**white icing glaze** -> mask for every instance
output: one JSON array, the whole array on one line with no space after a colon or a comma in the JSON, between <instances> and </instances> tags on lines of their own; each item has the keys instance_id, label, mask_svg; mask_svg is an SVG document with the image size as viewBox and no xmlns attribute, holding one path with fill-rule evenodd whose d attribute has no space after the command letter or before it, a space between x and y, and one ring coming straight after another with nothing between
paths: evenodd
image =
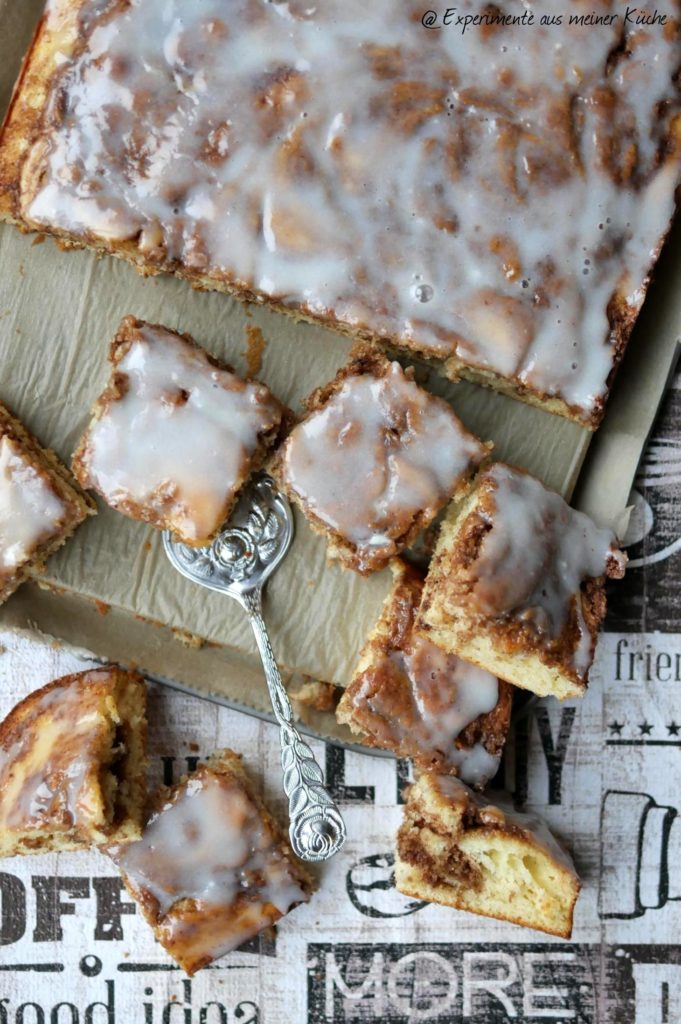
<instances>
[{"instance_id":1,"label":"white icing glaze","mask_svg":"<svg viewBox=\"0 0 681 1024\"><path fill-rule=\"evenodd\" d=\"M428 782L442 798L453 804L473 805L479 810L482 824L493 828L511 826L522 830L530 841L543 848L546 853L565 867L576 876L574 865L569 854L557 841L544 821L535 814L515 811L510 796L495 793L493 803L470 789L460 780L451 776L429 776Z\"/></svg>"},{"instance_id":2,"label":"white icing glaze","mask_svg":"<svg viewBox=\"0 0 681 1024\"><path fill-rule=\"evenodd\" d=\"M466 783L477 788L483 787L496 775L501 758L501 754L497 755L491 754L486 748L482 742L478 742L469 748L462 748L456 751L452 758L457 764L460 778Z\"/></svg>"},{"instance_id":3,"label":"white icing glaze","mask_svg":"<svg viewBox=\"0 0 681 1024\"><path fill-rule=\"evenodd\" d=\"M587 579L603 576L611 558L623 565L623 557L617 549L615 537L611 530L598 528L588 516L571 508L556 492L549 490L534 477L501 464L495 464L484 475L494 483L493 499L496 511L487 519L491 527L485 534L476 559L468 571L473 581L470 603L483 616L495 618L510 616L532 626L540 636L555 639L562 633L572 606L576 608L580 639L572 655L573 668L584 677L591 662L593 641L583 617L579 586Z\"/></svg>"},{"instance_id":4,"label":"white icing glaze","mask_svg":"<svg viewBox=\"0 0 681 1024\"><path fill-rule=\"evenodd\" d=\"M55 227L78 237L91 233L113 242L137 238L148 260L173 269L173 261L304 309L436 354L491 369L563 399L589 414L602 396L614 360L606 305L620 286L634 310L641 304L643 282L671 215L679 161L658 162L658 148L679 103L672 77L679 63L679 45L663 28L626 26L625 56L608 61L619 41L619 25L541 27L540 15L567 15L564 2L507 0L504 12L534 12L534 26L429 31L420 25L421 8L388 0L267 3L262 0L136 0L114 8L101 0L85 10L89 37L76 59L64 68L51 107L65 111L23 202L23 216L35 227ZM678 16L678 0L658 0L658 12ZM482 4L461 0L456 14L478 13ZM598 10L621 12L614 0L604 0Z\"/></svg>"},{"instance_id":5,"label":"white icing glaze","mask_svg":"<svg viewBox=\"0 0 681 1024\"><path fill-rule=\"evenodd\" d=\"M249 461L259 443L259 436L278 424L282 410L263 385L245 382L233 374L211 366L204 353L169 332L146 325L114 370L126 377L124 396L110 404L90 428L83 461L91 484L116 508L131 502L144 506L167 521L182 537L194 542L206 538L219 527L226 503L248 476Z\"/></svg>"},{"instance_id":6,"label":"white icing glaze","mask_svg":"<svg viewBox=\"0 0 681 1024\"><path fill-rule=\"evenodd\" d=\"M250 911L242 933L237 919L227 939L216 931L216 944L209 949L213 960L228 952L290 910L293 905L308 899L268 827L264 825L258 809L237 783L201 769L150 819L141 840L111 849L113 858L138 894L150 893L158 903L159 920L165 918L179 900L195 900L206 915L219 911L227 924L235 911L234 905L240 896L246 899ZM177 920L165 919L170 935L181 936L184 930L179 914Z\"/></svg>"},{"instance_id":7,"label":"white icing glaze","mask_svg":"<svg viewBox=\"0 0 681 1024\"><path fill-rule=\"evenodd\" d=\"M385 378L368 375L349 376L327 402L294 429L285 446L282 472L287 485L322 522L354 545L361 556L387 558L396 551L395 543L412 525L415 517L423 512L429 522L450 497L466 473L485 455L485 447L464 430L450 409L407 378L398 363L393 362Z\"/></svg>"},{"instance_id":8,"label":"white icing glaze","mask_svg":"<svg viewBox=\"0 0 681 1024\"><path fill-rule=\"evenodd\" d=\"M20 445L8 436L0 438L0 580L5 576L9 576L31 559L39 545L56 535L64 524L67 508L42 475L33 467L24 454Z\"/></svg>"},{"instance_id":9,"label":"white icing glaze","mask_svg":"<svg viewBox=\"0 0 681 1024\"><path fill-rule=\"evenodd\" d=\"M410 645L410 650L402 656L404 668L412 684L414 699L423 720L437 745L438 739L446 746L447 737L460 732L480 715L492 711L498 700L498 680L488 672L442 651L425 638L414 637ZM441 691L448 686L450 693L449 700Z\"/></svg>"},{"instance_id":10,"label":"white icing glaze","mask_svg":"<svg viewBox=\"0 0 681 1024\"><path fill-rule=\"evenodd\" d=\"M489 753L480 742L471 747L458 746L456 742L462 731L480 716L493 710L498 702L499 692L498 679L491 674L441 650L424 637L411 636L406 650L393 650L372 666L353 696L353 704L360 710L366 706L380 721L375 724L377 737L393 748L399 747L398 754L408 750L408 756L419 754L426 758L439 754L444 765L455 767L462 778L473 785L483 785L496 773L501 757ZM372 694L376 672L380 675L384 664L390 683ZM372 722L364 717L359 721L362 727L371 728ZM405 700L409 702L408 719L404 719L403 705Z\"/></svg>"},{"instance_id":11,"label":"white icing glaze","mask_svg":"<svg viewBox=\"0 0 681 1024\"><path fill-rule=\"evenodd\" d=\"M71 683L35 696L30 715L22 726L20 735L12 744L0 746L0 827L19 830L46 827L56 830L67 830L84 820L88 821L97 810L92 803L98 796L85 784L96 781L100 766L97 754L102 737L102 726L106 729L96 704L88 703L81 685Z\"/></svg>"}]
</instances>

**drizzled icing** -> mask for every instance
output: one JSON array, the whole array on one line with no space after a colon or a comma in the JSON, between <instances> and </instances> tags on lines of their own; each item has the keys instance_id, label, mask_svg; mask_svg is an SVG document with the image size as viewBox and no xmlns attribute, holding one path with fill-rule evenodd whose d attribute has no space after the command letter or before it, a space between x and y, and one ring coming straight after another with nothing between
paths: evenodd
<instances>
[{"instance_id":1,"label":"drizzled icing","mask_svg":"<svg viewBox=\"0 0 681 1024\"><path fill-rule=\"evenodd\" d=\"M191 962L198 956L213 959L223 955L288 912L294 904L308 899L270 827L263 819L258 808L237 781L201 767L150 820L141 840L111 849L111 853L134 894L148 907L149 895L157 902L150 914L153 923L163 926L162 940ZM183 899L197 903L190 920L177 905Z\"/></svg>"},{"instance_id":2,"label":"drizzled icing","mask_svg":"<svg viewBox=\"0 0 681 1024\"><path fill-rule=\"evenodd\" d=\"M442 776L430 775L424 785L431 786L442 799L453 805L461 805L464 810L472 805L477 811L477 825L503 829L512 828L521 830L527 838L574 874L574 865L569 854L556 840L543 820L534 814L515 811L509 796L495 794L493 805L485 797L472 791L458 779L451 776Z\"/></svg>"},{"instance_id":3,"label":"drizzled icing","mask_svg":"<svg viewBox=\"0 0 681 1024\"><path fill-rule=\"evenodd\" d=\"M467 726L496 707L499 696L499 681L491 674L441 650L425 638L412 635L403 650L392 650L373 661L370 668L351 689L351 700L358 713L357 725L371 734L378 744L395 750L399 756L410 756L426 762L436 760L440 768L453 768L469 784L479 786L488 781L497 771L501 754L491 754L480 741L471 746L457 745L457 739Z\"/></svg>"},{"instance_id":4,"label":"drizzled icing","mask_svg":"<svg viewBox=\"0 0 681 1024\"><path fill-rule=\"evenodd\" d=\"M449 498L463 478L483 457L486 448L464 429L449 407L408 379L398 363L393 362L384 376L350 375L322 406L294 429L283 450L282 473L286 485L317 518L356 547L360 567L374 567L396 552L401 539L419 516L424 524L430 521Z\"/></svg>"},{"instance_id":5,"label":"drizzled icing","mask_svg":"<svg viewBox=\"0 0 681 1024\"><path fill-rule=\"evenodd\" d=\"M244 382L232 373L214 367L202 352L166 330L146 325L135 332L128 350L115 366L115 378L122 391L121 397L105 401L105 409L90 425L81 459L87 484L99 490L110 504L133 515L159 520L192 543L207 538L221 525L227 503L248 475L250 461L263 435L278 425L282 409L264 385Z\"/></svg>"},{"instance_id":6,"label":"drizzled icing","mask_svg":"<svg viewBox=\"0 0 681 1024\"><path fill-rule=\"evenodd\" d=\"M84 42L60 71L51 94L47 135L36 142L23 178L22 213L29 225L117 243L133 239L148 263L202 274L444 358L453 357L564 399L588 416L600 404L614 360L607 305L617 290L635 311L642 301L644 279L672 213L679 161L663 145L680 100L672 78L681 56L674 26L541 26L538 15L567 15L559 0L537 4L508 0L504 13L535 12L534 26L427 30L420 23L422 6L388 0L266 3L262 0L135 0L85 5ZM669 19L678 13L678 0L660 0L656 8ZM479 13L482 4L461 0L457 14ZM620 10L613 0L604 0L598 11Z\"/></svg>"},{"instance_id":7,"label":"drizzled icing","mask_svg":"<svg viewBox=\"0 0 681 1024\"><path fill-rule=\"evenodd\" d=\"M5 722L8 738L0 748L0 828L20 831L47 828L53 831L67 831L76 826L85 826L102 812L98 776L101 766L101 751L109 733L109 725L100 712L101 691L89 697L87 683L92 674L88 673L81 681L71 681L32 695L30 712L13 723L11 715Z\"/></svg>"},{"instance_id":8,"label":"drizzled icing","mask_svg":"<svg viewBox=\"0 0 681 1024\"><path fill-rule=\"evenodd\" d=\"M611 530L598 528L588 516L571 508L557 493L547 489L534 477L497 463L487 471L482 484L492 483L493 513L481 512L490 527L481 543L477 557L466 572L472 582L469 598L470 606L484 617L498 618L510 616L534 629L537 634L550 640L560 637L573 607L577 618L579 641L572 653L573 668L584 677L591 662L593 640L584 618L580 596L580 586L587 578L598 578L609 572L614 575L623 573L625 558L617 549L615 537Z\"/></svg>"},{"instance_id":9,"label":"drizzled icing","mask_svg":"<svg viewBox=\"0 0 681 1024\"><path fill-rule=\"evenodd\" d=\"M7 435L0 439L0 583L29 561L40 544L57 535L64 523L67 515L67 507L54 491L49 482L29 461L18 443Z\"/></svg>"}]
</instances>

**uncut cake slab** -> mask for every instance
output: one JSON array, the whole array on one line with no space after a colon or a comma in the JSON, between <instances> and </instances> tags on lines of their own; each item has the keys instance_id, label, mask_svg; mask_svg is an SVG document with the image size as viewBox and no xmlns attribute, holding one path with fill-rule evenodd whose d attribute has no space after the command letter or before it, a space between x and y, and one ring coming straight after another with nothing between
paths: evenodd
<instances>
[{"instance_id":1,"label":"uncut cake slab","mask_svg":"<svg viewBox=\"0 0 681 1024\"><path fill-rule=\"evenodd\" d=\"M317 217L322 200L313 186L302 190L298 181L271 195L261 177L251 182L264 244L228 246L230 265L202 221L199 188L189 195L186 182L174 182L183 223L193 225L193 249L174 212L161 211L156 233L148 210L131 213L105 190L114 188L116 175L91 192L90 208L100 212L90 226L73 220L75 182L67 183L54 208L67 212L64 223L50 223L48 194L66 180L56 165L46 171L37 147L23 197L5 192L4 213L30 227L116 251L151 269L176 270L198 283L293 307L307 317L391 342L402 355L433 358L450 374L459 371L570 414L572 421L467 382L454 383L420 363L417 378L448 399L467 427L483 439L495 441L497 456L529 469L569 497L593 435L575 419L594 426L636 308L643 298L649 265L666 230L673 205L672 171L663 160L657 181L660 202L648 195L649 216L628 186L623 223L635 224L631 239L617 242L597 218L588 226L601 237L600 264L581 251L562 266L567 279L558 283L544 267L542 282L521 276L506 241L489 237L482 265L499 285L497 297L477 295L470 282L456 281L456 300L470 308L467 324L456 323L457 338L442 338L442 323L454 323L445 301L447 260L462 260L452 219L439 207L432 179L440 156L418 153L426 263L395 268L372 234L360 263L351 266L338 255L348 239L333 202L328 216ZM303 324L257 305L248 309L229 295L193 292L186 282L164 276L141 278L125 263L88 252L64 252L4 225L0 232L0 349L2 398L67 460L87 422L89 407L106 382L106 345L122 316L129 313L191 334L214 355L245 373L256 328L266 340L259 376L292 408L347 362L352 340L317 323ZM263 711L267 701L245 621L218 597L198 594L166 564L158 536L104 508L50 564L47 580L60 595L28 586L5 607L2 618L19 626L31 622L70 641ZM268 593L268 617L277 654L286 672L344 684L391 583L385 573L363 580L326 563L324 543L299 520L295 543ZM596 472L615 473L617 487L602 488L586 477L591 513L611 522L623 506L642 446L669 371L679 331L676 264L668 259L618 379L597 442ZM422 90L417 103L397 88L404 75L394 64L398 28L365 12L358 47L368 54L386 104L375 116L399 121L394 130L423 139L426 98ZM556 386L531 376L538 357L545 379L547 318L564 319L544 304L553 287L566 317L588 316L598 339L595 358L571 358ZM5 107L17 71L22 42L28 45L43 5L0 3L0 16L11 29L5 35L0 85ZM295 106L299 148L282 146L271 167L284 175L305 175L305 139L320 137L312 105ZM274 75L253 96L265 95L263 119L283 102L298 104L296 78ZM200 85L189 73L193 48L169 27L180 92L187 97ZM408 40L442 57L441 47L462 47L461 39L436 44L427 29L409 25ZM245 9L268 19L281 17L280 5L240 4L228 4L241 31ZM344 306L323 290L345 272L359 284ZM214 167L221 167L229 152L230 132L212 124ZM167 627L209 642L198 651L168 643ZM287 4L302 45L313 30L299 4ZM506 354L503 367L481 351L481 337L495 337ZM613 292L634 296L610 323L606 307ZM100 211L113 201L119 213L105 243ZM283 60L292 44L285 24L269 60ZM640 155L642 178L655 162L652 143ZM119 88L144 89L121 65ZM445 105L427 115L433 125L452 118ZM555 199L534 197L531 210L543 214ZM379 311L389 296L400 324ZM337 734L329 715L311 724ZM57 4L49 10L84 10L88 4ZM173 250L165 226L186 240ZM65 36L46 55L70 51ZM60 128L54 152L71 143ZM162 161L162 147L139 158ZM541 176L541 153L527 152ZM240 74L258 52L246 49ZM626 268L628 284L620 281L614 265ZM351 176L353 164L346 151L343 165ZM276 204L302 202L299 212ZM589 43L588 59L597 62L595 44ZM345 135L340 121L331 143ZM629 357L637 360L635 374L627 371ZM293 303L281 302L282 290L293 295ZM323 264L324 245L335 259ZM152 20L161 4L149 3ZM348 146L362 141L348 132Z\"/></svg>"}]
</instances>

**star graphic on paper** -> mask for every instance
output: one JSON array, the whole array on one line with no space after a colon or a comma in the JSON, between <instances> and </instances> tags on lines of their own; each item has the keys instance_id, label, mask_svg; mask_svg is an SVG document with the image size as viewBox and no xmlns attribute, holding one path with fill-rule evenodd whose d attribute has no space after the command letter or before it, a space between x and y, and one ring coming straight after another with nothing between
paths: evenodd
<instances>
[{"instance_id":1,"label":"star graphic on paper","mask_svg":"<svg viewBox=\"0 0 681 1024\"><path fill-rule=\"evenodd\" d=\"M678 736L681 731L681 726L673 721L666 726L669 736Z\"/></svg>"},{"instance_id":2,"label":"star graphic on paper","mask_svg":"<svg viewBox=\"0 0 681 1024\"><path fill-rule=\"evenodd\" d=\"M652 731L653 726L645 721L641 724L638 727L640 731L641 735L650 735Z\"/></svg>"},{"instance_id":3,"label":"star graphic on paper","mask_svg":"<svg viewBox=\"0 0 681 1024\"><path fill-rule=\"evenodd\" d=\"M608 724L608 728L612 734L621 735L622 730L624 726L624 723L620 723L615 720Z\"/></svg>"}]
</instances>

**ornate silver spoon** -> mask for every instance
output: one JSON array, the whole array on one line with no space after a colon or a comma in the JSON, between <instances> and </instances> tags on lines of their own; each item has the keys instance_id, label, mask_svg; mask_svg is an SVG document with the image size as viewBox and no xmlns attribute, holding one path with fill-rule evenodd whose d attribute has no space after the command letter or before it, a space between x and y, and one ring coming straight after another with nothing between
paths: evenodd
<instances>
[{"instance_id":1,"label":"ornate silver spoon","mask_svg":"<svg viewBox=\"0 0 681 1024\"><path fill-rule=\"evenodd\" d=\"M170 562L184 576L196 583L234 598L248 614L260 653L275 717L279 725L282 753L283 785L289 801L290 837L293 849L297 856L306 861L323 861L334 855L343 845L346 835L344 822L333 800L324 786L323 774L310 748L293 724L291 706L275 661L262 613L262 592L264 584L285 556L293 536L293 518L287 499L277 490L270 476L259 474L244 490L227 525L209 546L193 548L173 540L169 532L164 532L163 543Z\"/></svg>"}]
</instances>

